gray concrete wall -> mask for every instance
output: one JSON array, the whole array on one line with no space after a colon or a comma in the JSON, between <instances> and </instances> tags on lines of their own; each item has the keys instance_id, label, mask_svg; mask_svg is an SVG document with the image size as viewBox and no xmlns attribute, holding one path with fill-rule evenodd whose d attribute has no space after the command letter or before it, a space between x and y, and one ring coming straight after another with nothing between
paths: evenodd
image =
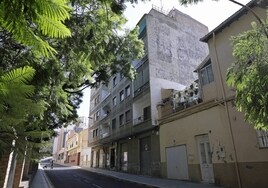
<instances>
[{"instance_id":1,"label":"gray concrete wall","mask_svg":"<svg viewBox=\"0 0 268 188\"><path fill-rule=\"evenodd\" d=\"M208 28L204 25L187 15L182 13L177 10L172 10L169 17L152 9L146 18L148 41L148 49L150 68L150 75L151 79L158 78L164 79L184 85L188 85L197 78L197 75L193 72L202 61L208 54L208 49L207 44L199 41L201 37L208 33Z\"/></svg>"},{"instance_id":2,"label":"gray concrete wall","mask_svg":"<svg viewBox=\"0 0 268 188\"><path fill-rule=\"evenodd\" d=\"M161 100L161 89L173 89L180 90L189 85L197 79L197 74L193 72L197 67L205 58L208 54L208 47L206 43L200 42L201 37L208 33L208 28L204 25L185 14L177 10L173 10L167 15L161 13L153 9L152 9L146 17L146 25L148 44L149 70L150 79L151 103L152 121L157 123L158 115L156 106Z\"/></svg>"}]
</instances>

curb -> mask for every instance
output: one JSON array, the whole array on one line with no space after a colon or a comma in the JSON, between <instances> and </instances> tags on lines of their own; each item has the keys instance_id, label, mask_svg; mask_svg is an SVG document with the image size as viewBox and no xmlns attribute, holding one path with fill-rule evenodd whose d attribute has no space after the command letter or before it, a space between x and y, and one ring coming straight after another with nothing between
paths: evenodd
<instances>
[{"instance_id":1,"label":"curb","mask_svg":"<svg viewBox=\"0 0 268 188\"><path fill-rule=\"evenodd\" d=\"M53 184L52 184L50 180L47 176L45 172L40 165L40 169L39 169L41 173L41 174L44 178L49 188L55 188Z\"/></svg>"}]
</instances>

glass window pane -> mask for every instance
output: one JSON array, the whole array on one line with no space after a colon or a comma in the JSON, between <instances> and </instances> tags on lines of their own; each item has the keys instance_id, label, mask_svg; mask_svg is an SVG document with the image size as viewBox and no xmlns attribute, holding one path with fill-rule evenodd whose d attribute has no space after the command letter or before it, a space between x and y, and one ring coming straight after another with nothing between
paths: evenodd
<instances>
[{"instance_id":1,"label":"glass window pane","mask_svg":"<svg viewBox=\"0 0 268 188\"><path fill-rule=\"evenodd\" d=\"M257 130L257 132L259 144L260 147L268 147L268 132L267 131Z\"/></svg>"},{"instance_id":2,"label":"glass window pane","mask_svg":"<svg viewBox=\"0 0 268 188\"><path fill-rule=\"evenodd\" d=\"M125 115L126 117L126 122L129 122L131 118L130 110L128 110Z\"/></svg>"},{"instance_id":3,"label":"glass window pane","mask_svg":"<svg viewBox=\"0 0 268 188\"><path fill-rule=\"evenodd\" d=\"M201 79L202 85L206 85L208 82L207 74L205 69L202 69L200 73L201 73Z\"/></svg>"},{"instance_id":4,"label":"glass window pane","mask_svg":"<svg viewBox=\"0 0 268 188\"><path fill-rule=\"evenodd\" d=\"M212 67L210 64L207 68L208 82L209 83L210 83L214 81L214 77L212 69Z\"/></svg>"},{"instance_id":5,"label":"glass window pane","mask_svg":"<svg viewBox=\"0 0 268 188\"><path fill-rule=\"evenodd\" d=\"M130 86L128 85L125 89L125 93L126 97L130 96Z\"/></svg>"}]
</instances>

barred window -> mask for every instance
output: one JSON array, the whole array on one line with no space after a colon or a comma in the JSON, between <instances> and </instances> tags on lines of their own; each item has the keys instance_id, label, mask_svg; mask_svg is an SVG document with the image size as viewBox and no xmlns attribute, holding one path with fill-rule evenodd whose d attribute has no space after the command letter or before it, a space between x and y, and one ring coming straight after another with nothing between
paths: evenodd
<instances>
[{"instance_id":1,"label":"barred window","mask_svg":"<svg viewBox=\"0 0 268 188\"><path fill-rule=\"evenodd\" d=\"M261 148L267 148L268 146L268 132L266 131L261 130L257 130L257 134L259 146Z\"/></svg>"}]
</instances>

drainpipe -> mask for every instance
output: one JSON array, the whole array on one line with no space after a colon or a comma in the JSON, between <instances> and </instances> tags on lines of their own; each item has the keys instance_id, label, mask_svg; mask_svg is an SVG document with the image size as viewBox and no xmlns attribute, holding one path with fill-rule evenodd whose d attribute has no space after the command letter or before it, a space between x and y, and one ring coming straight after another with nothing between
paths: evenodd
<instances>
[{"instance_id":1,"label":"drainpipe","mask_svg":"<svg viewBox=\"0 0 268 188\"><path fill-rule=\"evenodd\" d=\"M234 150L235 162L236 176L237 174L238 187L240 188L242 187L240 171L239 170L238 160L236 148L234 140L233 130L232 129L232 125L229 112L229 108L226 99L226 94L224 88L224 84L221 71L220 64L218 59L218 55L216 47L215 34L213 31L213 46L215 53L215 58L217 70L220 79L221 91L222 95L224 104L227 117L228 121L228 125L230 130L231 137Z\"/></svg>"}]
</instances>

